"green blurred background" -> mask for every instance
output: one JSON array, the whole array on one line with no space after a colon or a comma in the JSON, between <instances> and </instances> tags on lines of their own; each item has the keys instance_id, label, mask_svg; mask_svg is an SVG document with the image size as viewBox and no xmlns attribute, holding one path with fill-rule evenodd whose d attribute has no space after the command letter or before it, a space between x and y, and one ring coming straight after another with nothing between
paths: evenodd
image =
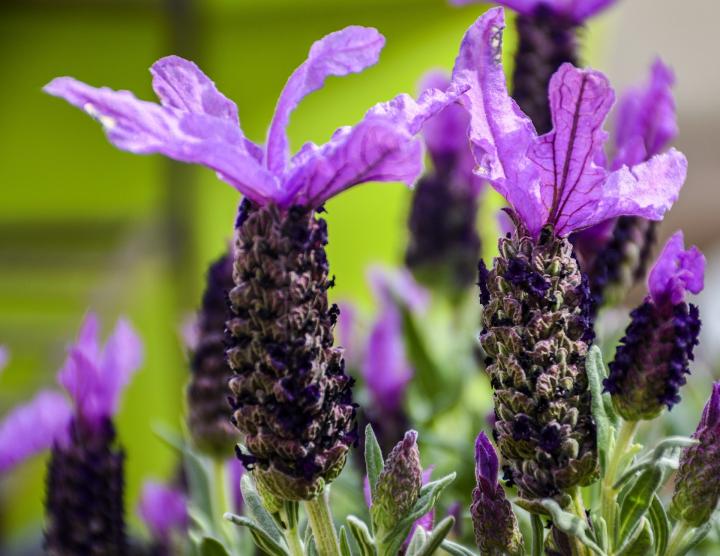
<instances>
[{"instance_id":1,"label":"green blurred background","mask_svg":"<svg viewBox=\"0 0 720 556\"><path fill-rule=\"evenodd\" d=\"M242 126L249 138L262 143L278 95L289 74L303 60L313 40L349 24L376 26L388 39L380 64L359 75L330 80L324 89L307 98L293 116L289 134L295 149L306 140L324 142L336 127L356 122L370 105L403 92L415 92L419 77L429 68L451 68L463 32L484 8L480 5L456 9L439 0L169 0L101 0L7 1L0 3L0 52L3 75L0 98L0 343L10 350L10 364L0 377L0 415L41 387L50 386L84 314L90 307L101 314L107 331L118 314L127 314L139 330L146 345L145 363L127 391L119 418L119 434L127 451L128 513L133 515L139 487L144 477L169 477L175 459L151 431L152 424L163 423L180 430L183 388L188 373L181 331L199 302L205 267L223 251L231 233L239 195L210 171L171 163L159 156L139 157L116 150L106 141L97 123L68 105L42 93L41 87L55 76L71 75L91 84L131 90L141 98L153 99L147 68L159 57L174 53L193 59L239 107ZM328 203L329 258L338 283L332 294L335 299L351 299L367 307L371 302L364 271L371 262L401 263L405 242L405 221L411 192L399 184L371 184L351 190ZM36 534L41 521L44 460L40 458L0 479L0 539ZM603 49L603 17L585 35L585 59L592 63ZM493 229L496 199L484 204L483 218ZM515 35L508 29L505 50L509 70Z\"/></svg>"}]
</instances>

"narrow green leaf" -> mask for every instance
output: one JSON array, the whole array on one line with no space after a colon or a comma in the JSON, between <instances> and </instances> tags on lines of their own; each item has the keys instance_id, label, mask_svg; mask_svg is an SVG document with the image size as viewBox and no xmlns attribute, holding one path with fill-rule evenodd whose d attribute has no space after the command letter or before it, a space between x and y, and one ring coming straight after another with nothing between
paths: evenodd
<instances>
[{"instance_id":1,"label":"narrow green leaf","mask_svg":"<svg viewBox=\"0 0 720 556\"><path fill-rule=\"evenodd\" d=\"M630 537L648 510L654 499L656 492L662 483L663 474L662 469L656 466L651 466L641 473L625 496L622 503L621 507L619 531L619 539L626 539Z\"/></svg>"},{"instance_id":2,"label":"narrow green leaf","mask_svg":"<svg viewBox=\"0 0 720 556\"><path fill-rule=\"evenodd\" d=\"M712 520L696 530L682 548L675 554L678 556L684 556L699 544L707 535L711 529L712 525Z\"/></svg>"},{"instance_id":3,"label":"narrow green leaf","mask_svg":"<svg viewBox=\"0 0 720 556\"><path fill-rule=\"evenodd\" d=\"M560 531L574 536L599 556L605 556L605 554L593 539L587 522L570 513L563 511L557 503L551 499L543 499L540 504L549 512L554 524Z\"/></svg>"},{"instance_id":4,"label":"narrow green leaf","mask_svg":"<svg viewBox=\"0 0 720 556\"><path fill-rule=\"evenodd\" d=\"M344 526L340 526L339 535L341 556L353 556L352 553L346 529Z\"/></svg>"},{"instance_id":5,"label":"narrow green leaf","mask_svg":"<svg viewBox=\"0 0 720 556\"><path fill-rule=\"evenodd\" d=\"M221 543L215 539L211 537L204 537L201 542L200 547L200 552L201 556L229 556L229 553Z\"/></svg>"},{"instance_id":6,"label":"narrow green leaf","mask_svg":"<svg viewBox=\"0 0 720 556\"><path fill-rule=\"evenodd\" d=\"M362 520L350 514L347 518L347 522L350 530L360 550L362 556L376 556L377 553L374 540L366 524Z\"/></svg>"},{"instance_id":7,"label":"narrow green leaf","mask_svg":"<svg viewBox=\"0 0 720 556\"><path fill-rule=\"evenodd\" d=\"M664 507L656 493L648 511L648 518L652 527L655 543L655 553L659 556L664 555L667 548L670 531L670 523Z\"/></svg>"},{"instance_id":8,"label":"narrow green leaf","mask_svg":"<svg viewBox=\"0 0 720 556\"><path fill-rule=\"evenodd\" d=\"M230 513L226 513L224 516L225 519L239 526L247 527L250 531L254 541L257 546L272 556L289 556L288 552L285 547L278 543L271 537L256 523L252 520L246 517Z\"/></svg>"},{"instance_id":9,"label":"narrow green leaf","mask_svg":"<svg viewBox=\"0 0 720 556\"><path fill-rule=\"evenodd\" d=\"M212 525L215 521L213 517L211 480L210 479L211 474L209 467L204 460L195 454L187 446L184 452L184 468L187 476L190 499L190 504L199 513L198 518L202 517L202 521L212 528Z\"/></svg>"},{"instance_id":10,"label":"narrow green leaf","mask_svg":"<svg viewBox=\"0 0 720 556\"><path fill-rule=\"evenodd\" d=\"M640 529L637 534L634 535L617 553L618 556L647 556L653 553L653 547L654 541L651 527L648 521L643 518Z\"/></svg>"},{"instance_id":11,"label":"narrow green leaf","mask_svg":"<svg viewBox=\"0 0 720 556\"><path fill-rule=\"evenodd\" d=\"M603 474L607 466L609 452L611 443L615 433L615 429L607 413L607 407L605 403L603 391L603 381L606 376L604 365L600 348L597 346L593 346L588 353L586 360L586 371L591 392L591 406L593 417L596 423L597 439L597 444L601 470Z\"/></svg>"},{"instance_id":12,"label":"narrow green leaf","mask_svg":"<svg viewBox=\"0 0 720 556\"><path fill-rule=\"evenodd\" d=\"M427 537L422 549L417 554L417 556L429 556L433 555L443 542L452 529L455 523L455 520L453 516L448 516L439 523Z\"/></svg>"},{"instance_id":13,"label":"narrow green leaf","mask_svg":"<svg viewBox=\"0 0 720 556\"><path fill-rule=\"evenodd\" d=\"M533 513L531 515L532 535L532 556L542 556L544 549L544 529L541 517L537 514Z\"/></svg>"},{"instance_id":14,"label":"narrow green leaf","mask_svg":"<svg viewBox=\"0 0 720 556\"><path fill-rule=\"evenodd\" d=\"M367 424L365 431L365 454L366 470L371 492L371 500L375 499L377 480L384 466L382 452L371 425Z\"/></svg>"},{"instance_id":15,"label":"narrow green leaf","mask_svg":"<svg viewBox=\"0 0 720 556\"><path fill-rule=\"evenodd\" d=\"M477 554L471 550L461 545L454 542L448 540L444 540L441 544L441 548L451 556L477 556Z\"/></svg>"},{"instance_id":16,"label":"narrow green leaf","mask_svg":"<svg viewBox=\"0 0 720 556\"><path fill-rule=\"evenodd\" d=\"M241 477L241 491L246 512L254 521L260 529L277 543L283 543L283 535L270 513L264 508L261 498L256 489L250 474L246 473Z\"/></svg>"},{"instance_id":17,"label":"narrow green leaf","mask_svg":"<svg viewBox=\"0 0 720 556\"><path fill-rule=\"evenodd\" d=\"M406 556L418 556L427 539L427 534L422 527L417 527L413 533L410 542L406 551Z\"/></svg>"}]
</instances>

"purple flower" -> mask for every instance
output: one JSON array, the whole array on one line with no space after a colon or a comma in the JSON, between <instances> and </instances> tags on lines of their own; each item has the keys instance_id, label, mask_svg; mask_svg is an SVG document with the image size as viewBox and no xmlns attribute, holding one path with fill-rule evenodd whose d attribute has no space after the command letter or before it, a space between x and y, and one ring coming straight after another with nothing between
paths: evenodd
<instances>
[{"instance_id":1,"label":"purple flower","mask_svg":"<svg viewBox=\"0 0 720 556\"><path fill-rule=\"evenodd\" d=\"M44 90L82 108L102 124L110 141L118 148L139 154L160 153L180 161L207 166L244 195L259 205L274 203L283 208L298 205L316 208L329 198L354 185L370 181L403 181L411 185L422 169L422 144L415 137L425 120L456 99L464 90L453 87L447 92L432 90L422 95L417 102L407 95L400 95L390 102L374 106L356 126L339 128L325 145L318 146L309 142L290 158L286 129L291 113L305 96L322 87L327 77L357 73L376 63L385 40L375 29L352 26L326 36L312 45L308 58L291 75L279 98L264 148L245 138L239 125L237 106L217 90L214 84L194 63L175 56L163 57L152 66L153 86L161 105L139 100L128 92L92 87L68 77L56 78Z\"/></svg>"},{"instance_id":2,"label":"purple flower","mask_svg":"<svg viewBox=\"0 0 720 556\"><path fill-rule=\"evenodd\" d=\"M239 459L234 457L229 459L227 463L231 485L233 506L236 513L242 513L243 503L243 497L240 485L242 477L245 472L245 469Z\"/></svg>"},{"instance_id":3,"label":"purple flower","mask_svg":"<svg viewBox=\"0 0 720 556\"><path fill-rule=\"evenodd\" d=\"M0 425L0 471L4 471L57 444L63 446L68 444L70 437L70 426L73 418L92 428L102 427L104 420L116 412L120 394L139 365L142 357L140 341L128 323L121 319L102 350L98 342L98 324L95 314L89 314L84 321L76 343L69 348L68 358L58 374L58 381L69 392L72 403L63 395L54 391L42 391L31 401L13 410Z\"/></svg>"},{"instance_id":4,"label":"purple flower","mask_svg":"<svg viewBox=\"0 0 720 556\"><path fill-rule=\"evenodd\" d=\"M138 513L155 539L166 543L173 532L184 532L188 525L187 499L183 492L171 486L153 481L144 481L138 507Z\"/></svg>"},{"instance_id":5,"label":"purple flower","mask_svg":"<svg viewBox=\"0 0 720 556\"><path fill-rule=\"evenodd\" d=\"M370 392L379 414L391 414L399 410L408 384L413 375L413 371L407 358L403 339L401 306L405 305L411 310L422 310L427 302L427 294L413 279L409 272L404 270L392 271L374 268L369 273L370 282L378 303L380 311L371 329L365 358L361 366L361 373Z\"/></svg>"},{"instance_id":6,"label":"purple flower","mask_svg":"<svg viewBox=\"0 0 720 556\"><path fill-rule=\"evenodd\" d=\"M582 22L615 2L617 0L495 0L497 4L505 6L523 15L531 15L539 9L546 9L551 10L556 13L567 17L578 23ZM456 5L465 5L473 3L477 3L481 0L450 0L450 3Z\"/></svg>"},{"instance_id":7,"label":"purple flower","mask_svg":"<svg viewBox=\"0 0 720 556\"><path fill-rule=\"evenodd\" d=\"M498 478L499 462L496 451L485 433L481 432L476 439L475 448L475 468L476 482L481 489L489 493L493 494L498 486Z\"/></svg>"},{"instance_id":8,"label":"purple flower","mask_svg":"<svg viewBox=\"0 0 720 556\"><path fill-rule=\"evenodd\" d=\"M3 346L0 345L0 372L2 372L6 366L8 362L9 358L9 355L7 349Z\"/></svg>"},{"instance_id":9,"label":"purple flower","mask_svg":"<svg viewBox=\"0 0 720 556\"><path fill-rule=\"evenodd\" d=\"M684 250L684 239L682 231L678 231L670 237L650 272L648 279L648 289L653 300L658 304L669 302L674 305L680 303L684 300L686 291L696 294L700 292L704 286L705 257L696 246Z\"/></svg>"},{"instance_id":10,"label":"purple flower","mask_svg":"<svg viewBox=\"0 0 720 556\"><path fill-rule=\"evenodd\" d=\"M358 339L358 318L357 309L351 301L338 302L339 313L336 328L336 336L337 344L343 348L343 358L347 366L354 369L360 366L364 356L362 347Z\"/></svg>"},{"instance_id":11,"label":"purple flower","mask_svg":"<svg viewBox=\"0 0 720 556\"><path fill-rule=\"evenodd\" d=\"M674 150L655 156L648 161L629 168L625 166L613 171L607 170L604 162L603 145L607 135L601 128L613 102L614 94L605 76L595 70L582 70L565 63L552 77L549 88L553 130L538 137L529 118L522 113L508 94L500 58L504 16L501 8L489 10L473 24L464 37L453 73L453 82L471 84L471 89L462 99L471 116L470 140L478 167L475 171L490 182L508 201L530 233L537 237L542 226L551 225L559 237L621 215L636 215L652 220L660 219L677 197L686 175L687 161L682 154Z\"/></svg>"}]
</instances>

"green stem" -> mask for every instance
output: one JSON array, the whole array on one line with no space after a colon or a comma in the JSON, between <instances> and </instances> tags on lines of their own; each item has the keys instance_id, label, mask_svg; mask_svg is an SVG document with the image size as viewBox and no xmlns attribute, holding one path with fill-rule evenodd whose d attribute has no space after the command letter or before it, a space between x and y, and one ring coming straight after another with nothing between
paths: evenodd
<instances>
[{"instance_id":1,"label":"green stem","mask_svg":"<svg viewBox=\"0 0 720 556\"><path fill-rule=\"evenodd\" d=\"M304 546L299 533L297 514L297 502L286 502L284 506L281 510L281 515L284 526L283 533L291 556L305 556Z\"/></svg>"},{"instance_id":2,"label":"green stem","mask_svg":"<svg viewBox=\"0 0 720 556\"><path fill-rule=\"evenodd\" d=\"M339 543L328 502L327 495L328 491L311 500L305 502L305 506L319 556L340 556Z\"/></svg>"},{"instance_id":3,"label":"green stem","mask_svg":"<svg viewBox=\"0 0 720 556\"><path fill-rule=\"evenodd\" d=\"M677 522L673 530L666 552L666 556L673 556L679 552L683 545L688 531L690 530L690 526L683 520Z\"/></svg>"},{"instance_id":4,"label":"green stem","mask_svg":"<svg viewBox=\"0 0 720 556\"><path fill-rule=\"evenodd\" d=\"M228 479L226 462L220 458L212 458L213 468L213 487L214 489L212 501L213 507L213 514L212 519L219 533L223 534L226 540L232 541L234 533L234 529L230 525L223 517L226 512L232 511L229 501L228 494L229 481Z\"/></svg>"},{"instance_id":5,"label":"green stem","mask_svg":"<svg viewBox=\"0 0 720 556\"><path fill-rule=\"evenodd\" d=\"M531 514L532 536L532 556L542 556L544 547L544 530L542 521L539 515L533 513Z\"/></svg>"},{"instance_id":6,"label":"green stem","mask_svg":"<svg viewBox=\"0 0 720 556\"><path fill-rule=\"evenodd\" d=\"M602 514L607 526L609 543L609 553L616 545L615 532L616 510L616 500L617 492L614 485L619 477L621 462L626 458L628 449L632 444L638 425L638 421L624 421L621 427L616 441L602 481L601 492L601 498Z\"/></svg>"},{"instance_id":7,"label":"green stem","mask_svg":"<svg viewBox=\"0 0 720 556\"><path fill-rule=\"evenodd\" d=\"M581 493L580 488L576 487L571 493L572 499L572 510L575 515L584 522L588 521ZM571 535L570 538L573 542L574 546L574 552L580 556L588 556L589 551L585 544L577 538Z\"/></svg>"}]
</instances>

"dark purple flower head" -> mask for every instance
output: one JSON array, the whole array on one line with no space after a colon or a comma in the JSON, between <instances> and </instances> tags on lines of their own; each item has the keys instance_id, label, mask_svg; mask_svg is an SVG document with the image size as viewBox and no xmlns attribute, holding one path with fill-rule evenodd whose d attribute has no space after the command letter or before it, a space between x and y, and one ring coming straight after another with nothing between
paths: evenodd
<instances>
[{"instance_id":1,"label":"dark purple flower head","mask_svg":"<svg viewBox=\"0 0 720 556\"><path fill-rule=\"evenodd\" d=\"M179 161L207 166L244 195L259 205L274 204L285 209L293 204L317 208L334 195L354 185L370 181L401 181L412 184L422 170L422 144L415 137L425 120L454 100L464 91L453 86L447 93L431 89L416 101L407 95L400 95L390 102L374 106L356 126L339 128L325 145L306 144L291 158L286 130L291 113L305 96L322 87L327 77L358 73L376 63L385 40L375 29L351 25L314 43L306 60L291 75L279 98L264 148L246 139L239 125L237 106L217 90L214 84L194 63L175 56L163 57L152 66L153 86L161 105L138 100L130 92L91 87L68 77L56 78L44 90L85 110L102 124L111 142L120 149L142 154L160 153Z\"/></svg>"},{"instance_id":2,"label":"dark purple flower head","mask_svg":"<svg viewBox=\"0 0 720 556\"><path fill-rule=\"evenodd\" d=\"M98 323L95 314L89 314L84 321L76 343L69 348L68 358L58 374L58 381L69 393L72 403L60 393L48 390L42 391L31 401L12 410L0 425L0 472L10 469L28 458L58 444L64 447L69 442L71 420L76 419L92 429L103 428L107 419L115 414L121 394L132 375L139 367L142 357L142 348L139 339L126 320L121 319L102 349L98 341Z\"/></svg>"},{"instance_id":3,"label":"dark purple flower head","mask_svg":"<svg viewBox=\"0 0 720 556\"><path fill-rule=\"evenodd\" d=\"M490 182L508 201L530 233L536 237L548 223L559 237L621 215L635 215L654 220L660 219L674 201L685 179L687 163L683 154L673 150L630 168L625 166L613 171L606 170L603 146L607 135L601 127L615 97L605 76L598 71L578 69L569 64L563 64L551 79L549 90L553 130L544 135L538 136L529 118L523 114L508 94L501 62L501 49L504 18L502 9L497 8L488 11L471 26L464 37L453 73L453 82L470 84L471 88L461 99L471 115L470 139L477 165L476 172Z\"/></svg>"},{"instance_id":4,"label":"dark purple flower head","mask_svg":"<svg viewBox=\"0 0 720 556\"><path fill-rule=\"evenodd\" d=\"M704 285L705 257L698 248L694 246L686 250L684 248L684 239L682 231L678 231L670 237L650 272L648 279L648 289L653 300L656 304L669 303L674 305L682 302L687 291L695 294L700 293Z\"/></svg>"},{"instance_id":5,"label":"dark purple flower head","mask_svg":"<svg viewBox=\"0 0 720 556\"><path fill-rule=\"evenodd\" d=\"M188 527L188 502L184 493L179 489L160 483L152 481L146 481L143 485L138 508L138 513L155 539L159 541L167 542L173 532L183 533Z\"/></svg>"},{"instance_id":6,"label":"dark purple flower head","mask_svg":"<svg viewBox=\"0 0 720 556\"><path fill-rule=\"evenodd\" d=\"M494 493L498 485L498 478L499 462L497 454L489 439L483 431L478 436L475 443L475 468L476 480L479 487L489 493Z\"/></svg>"},{"instance_id":7,"label":"dark purple flower head","mask_svg":"<svg viewBox=\"0 0 720 556\"><path fill-rule=\"evenodd\" d=\"M615 2L617 0L496 0L496 3L507 7L523 15L532 15L540 9L546 9L558 14L569 18L579 24ZM457 5L464 5L478 2L481 0L450 0L451 3Z\"/></svg>"}]
</instances>

